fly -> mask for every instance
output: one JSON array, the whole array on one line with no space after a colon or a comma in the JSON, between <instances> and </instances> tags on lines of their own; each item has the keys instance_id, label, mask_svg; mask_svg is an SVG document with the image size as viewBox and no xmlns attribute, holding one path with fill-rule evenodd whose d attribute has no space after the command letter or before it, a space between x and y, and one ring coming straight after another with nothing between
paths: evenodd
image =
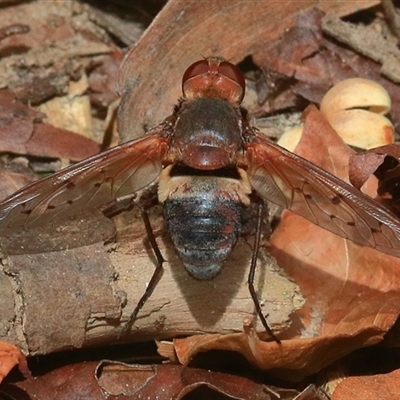
<instances>
[{"instance_id":1,"label":"fly","mask_svg":"<svg viewBox=\"0 0 400 400\"><path fill-rule=\"evenodd\" d=\"M123 144L89 158L23 188L0 204L0 229L15 228L32 228L78 216L84 209L105 208L119 199L129 196L153 183L158 181L158 200L163 206L166 228L188 273L196 279L212 279L217 275L231 252L241 231L242 211L258 198L258 218L254 249L249 273L248 286L258 315L264 327L274 340L279 341L269 327L260 307L253 284L260 238L260 224L264 201L270 201L290 210L319 226L342 237L400 258L400 222L398 218L374 200L317 166L270 141L251 125L246 110L240 106L245 92L244 76L236 66L220 58L207 58L194 63L184 73L182 82L183 98L179 100L172 115L140 138ZM157 265L150 282L124 329L131 326L144 303L152 292L160 276L163 260L151 228L147 213L142 211L144 221L150 242L157 258Z\"/></svg>"}]
</instances>

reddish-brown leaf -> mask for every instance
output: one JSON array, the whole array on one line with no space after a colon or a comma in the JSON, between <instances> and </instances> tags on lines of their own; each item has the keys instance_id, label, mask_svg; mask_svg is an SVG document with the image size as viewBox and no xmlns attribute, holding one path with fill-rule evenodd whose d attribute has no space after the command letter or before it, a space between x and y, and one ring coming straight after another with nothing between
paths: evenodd
<instances>
[{"instance_id":1,"label":"reddish-brown leaf","mask_svg":"<svg viewBox=\"0 0 400 400\"><path fill-rule=\"evenodd\" d=\"M114 362L102 362L97 371L97 377L100 387L112 396L125 396L130 399L147 398L174 399L181 399L191 391L201 398L209 398L221 394L233 399L244 400L254 400L271 399L267 386L240 376L207 370L175 365L130 365ZM273 387L272 390L284 399L293 398L298 392L294 390ZM206 387L207 391L203 391Z\"/></svg>"},{"instance_id":2,"label":"reddish-brown leaf","mask_svg":"<svg viewBox=\"0 0 400 400\"><path fill-rule=\"evenodd\" d=\"M70 365L55 370L43 375L34 377L15 383L10 383L2 386L1 391L2 394L9 395L11 399L21 399L25 398L36 399L51 399L64 400L79 399L102 400L106 398L104 394L99 387L94 375L97 362L88 362L86 363Z\"/></svg>"},{"instance_id":3,"label":"reddish-brown leaf","mask_svg":"<svg viewBox=\"0 0 400 400\"><path fill-rule=\"evenodd\" d=\"M197 398L213 398L218 395L224 395L228 398L243 400L270 400L273 393L281 399L292 399L300 393L296 390L274 387L265 385L240 376L207 370L175 365L131 365L118 362L103 361L99 363L89 362L62 367L46 374L15 383L4 385L0 393L16 398L24 398L21 396L29 396L29 398L67 400L76 399L86 399L97 400L108 399L112 400L147 399L182 399L189 393L196 394ZM312 399L316 397L307 397Z\"/></svg>"},{"instance_id":4,"label":"reddish-brown leaf","mask_svg":"<svg viewBox=\"0 0 400 400\"><path fill-rule=\"evenodd\" d=\"M396 370L389 373L370 376L355 376L344 379L336 388L332 396L332 400L374 400L378 399L383 400L392 400L400 398L400 370Z\"/></svg>"},{"instance_id":5,"label":"reddish-brown leaf","mask_svg":"<svg viewBox=\"0 0 400 400\"><path fill-rule=\"evenodd\" d=\"M361 187L370 177L373 174L379 179L377 191L379 196L379 200L383 203L395 213L400 216L400 192L399 188L400 180L400 168L399 164L400 154L400 147L398 143L391 144L372 149L365 153L354 155L350 158L349 173L351 182L357 187Z\"/></svg>"},{"instance_id":6,"label":"reddish-brown leaf","mask_svg":"<svg viewBox=\"0 0 400 400\"><path fill-rule=\"evenodd\" d=\"M0 341L0 383L17 364L21 373L26 377L30 376L30 373L25 356L16 346L8 342Z\"/></svg>"},{"instance_id":7,"label":"reddish-brown leaf","mask_svg":"<svg viewBox=\"0 0 400 400\"><path fill-rule=\"evenodd\" d=\"M316 337L298 338L287 340L282 340L281 345L274 342L261 341L253 329L248 327L243 333L226 335L198 335L187 338L174 340L174 345L179 361L184 364L188 364L196 354L216 349L233 351L241 354L253 365L262 370L268 370L268 373L286 381L298 381L319 371L336 360L346 355L362 344L369 345L379 342L382 338L384 333L380 328L374 327L358 331L351 335L341 332L330 335Z\"/></svg>"},{"instance_id":8,"label":"reddish-brown leaf","mask_svg":"<svg viewBox=\"0 0 400 400\"><path fill-rule=\"evenodd\" d=\"M382 154L378 154L373 151L370 152L360 153L351 153L349 160L349 180L352 185L361 190L361 188L376 170L383 162L386 156Z\"/></svg>"},{"instance_id":9,"label":"reddish-brown leaf","mask_svg":"<svg viewBox=\"0 0 400 400\"><path fill-rule=\"evenodd\" d=\"M76 161L90 156L99 152L100 148L99 144L78 134L65 130L57 128L41 122L45 114L37 112L15 99L13 93L8 91L0 91L0 151L28 155L59 158L65 158Z\"/></svg>"},{"instance_id":10,"label":"reddish-brown leaf","mask_svg":"<svg viewBox=\"0 0 400 400\"><path fill-rule=\"evenodd\" d=\"M36 180L36 179L33 175L22 171L0 170L0 200L3 200L15 192L22 187Z\"/></svg>"}]
</instances>

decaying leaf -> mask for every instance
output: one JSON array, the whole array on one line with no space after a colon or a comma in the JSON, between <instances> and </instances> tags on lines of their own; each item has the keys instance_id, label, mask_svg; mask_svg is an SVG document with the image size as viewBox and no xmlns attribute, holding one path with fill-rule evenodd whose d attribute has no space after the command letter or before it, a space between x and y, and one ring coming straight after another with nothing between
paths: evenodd
<instances>
[{"instance_id":1,"label":"decaying leaf","mask_svg":"<svg viewBox=\"0 0 400 400\"><path fill-rule=\"evenodd\" d=\"M15 95L6 90L0 91L0 151L28 155L45 157L64 158L72 160L79 160L99 152L100 148L99 144L76 133L58 128L42 122L45 115L34 110L15 99Z\"/></svg>"},{"instance_id":2,"label":"decaying leaf","mask_svg":"<svg viewBox=\"0 0 400 400\"><path fill-rule=\"evenodd\" d=\"M261 341L252 328L245 327L244 332L239 334L225 335L200 335L182 339L174 339L174 345L179 361L183 364L188 364L199 353L214 350L220 350L233 351L241 354L253 365L262 370L268 370L268 374L285 381L299 381L319 371L336 360L350 353L362 345L372 345L383 339L384 331L377 327L369 328L355 332L351 336L346 332L337 332L331 335L323 335L313 338L294 338L282 341L280 345L274 342Z\"/></svg>"},{"instance_id":3,"label":"decaying leaf","mask_svg":"<svg viewBox=\"0 0 400 400\"><path fill-rule=\"evenodd\" d=\"M354 186L359 188L365 184L370 182L370 178L374 179L376 177L378 181L377 188L378 200L382 202L385 206L392 210L396 215L400 215L400 205L399 207L400 195L399 187L400 179L400 170L399 166L400 152L400 147L397 142L393 144L379 147L372 149L366 153L354 154L350 157L349 168L349 172L350 180Z\"/></svg>"},{"instance_id":4,"label":"decaying leaf","mask_svg":"<svg viewBox=\"0 0 400 400\"><path fill-rule=\"evenodd\" d=\"M30 373L25 356L15 345L0 340L0 383L17 364L21 373L26 377L30 376Z\"/></svg>"},{"instance_id":5,"label":"decaying leaf","mask_svg":"<svg viewBox=\"0 0 400 400\"><path fill-rule=\"evenodd\" d=\"M381 400L392 400L400 397L400 388L399 384L400 378L400 370L398 369L390 373L368 376L359 376L349 377L343 380L336 388L332 396L332 400L347 400L351 399L356 400L374 400L379 398Z\"/></svg>"}]
</instances>

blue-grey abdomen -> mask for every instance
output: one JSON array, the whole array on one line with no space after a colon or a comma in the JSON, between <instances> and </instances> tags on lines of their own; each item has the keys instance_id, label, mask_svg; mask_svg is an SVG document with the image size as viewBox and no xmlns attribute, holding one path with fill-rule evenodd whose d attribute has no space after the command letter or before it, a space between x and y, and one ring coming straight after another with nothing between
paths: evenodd
<instances>
[{"instance_id":1,"label":"blue-grey abdomen","mask_svg":"<svg viewBox=\"0 0 400 400\"><path fill-rule=\"evenodd\" d=\"M241 230L241 220L244 203L247 199L248 189L244 190L240 179L227 177L204 175L180 175L176 176L169 176L168 185L163 185L160 178L159 193L160 201L163 202L165 223L180 257L189 273L197 279L210 279L217 275L236 242Z\"/></svg>"}]
</instances>

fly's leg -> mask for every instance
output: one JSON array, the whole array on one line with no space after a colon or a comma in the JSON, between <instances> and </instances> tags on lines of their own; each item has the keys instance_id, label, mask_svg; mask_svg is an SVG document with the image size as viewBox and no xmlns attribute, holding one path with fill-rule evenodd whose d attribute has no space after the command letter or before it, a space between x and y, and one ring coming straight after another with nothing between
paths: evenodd
<instances>
[{"instance_id":1,"label":"fly's leg","mask_svg":"<svg viewBox=\"0 0 400 400\"><path fill-rule=\"evenodd\" d=\"M268 325L266 319L269 315L264 316L258 299L257 294L254 288L254 279L257 261L260 244L261 234L261 224L264 204L261 198L258 202L257 224L256 229L254 246L251 263L250 269L248 277L248 288L252 298L256 311L261 322L268 334L279 344L282 342L277 338Z\"/></svg>"},{"instance_id":2,"label":"fly's leg","mask_svg":"<svg viewBox=\"0 0 400 400\"><path fill-rule=\"evenodd\" d=\"M128 320L123 327L121 333L120 331L119 337L124 336L131 327L135 321L139 312L145 303L151 295L159 280L163 272L163 267L164 259L160 251L155 238L153 230L151 226L148 214L145 208L140 207L142 217L145 227L148 239L156 258L156 268L144 293L138 302L135 308L131 314Z\"/></svg>"}]
</instances>

